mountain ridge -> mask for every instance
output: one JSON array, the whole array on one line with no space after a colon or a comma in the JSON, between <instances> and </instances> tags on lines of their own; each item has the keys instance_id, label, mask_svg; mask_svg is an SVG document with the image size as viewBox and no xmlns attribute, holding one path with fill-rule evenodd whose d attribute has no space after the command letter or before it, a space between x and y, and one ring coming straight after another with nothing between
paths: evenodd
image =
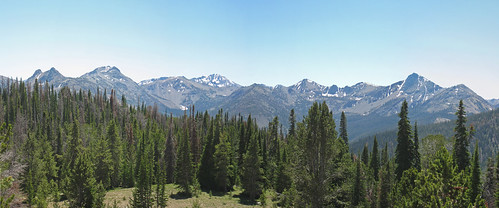
<instances>
[{"instance_id":1,"label":"mountain ridge","mask_svg":"<svg viewBox=\"0 0 499 208\"><path fill-rule=\"evenodd\" d=\"M102 66L77 78L65 77L54 68L44 72L38 70L26 81L31 84L37 78L42 82L47 82L57 88L66 86L75 89L79 88L95 92L99 89L115 90L118 96L125 95L129 102L133 104L142 102L148 105L157 104L161 113L167 111L179 116L193 104L198 111L216 112L221 108L232 114L252 115L260 126L265 126L274 116L278 116L286 129L289 111L294 108L297 118L301 119L313 102L325 102L330 106L335 116L344 111L349 119L349 133L353 139L358 138L371 132L390 128L392 120L396 119L402 101L407 100L414 118L422 124L439 122L452 119L459 100L463 99L468 112L472 114L492 110L492 105L463 84L445 88L416 73L412 73L405 79L386 86L380 86L363 82L359 82L351 86L340 87L336 85L326 86L309 79L303 79L290 86L277 85L273 87L260 84L254 84L247 86L242 86L218 74L189 78L182 76L160 77L136 82L125 75L116 66Z\"/></svg>"}]
</instances>

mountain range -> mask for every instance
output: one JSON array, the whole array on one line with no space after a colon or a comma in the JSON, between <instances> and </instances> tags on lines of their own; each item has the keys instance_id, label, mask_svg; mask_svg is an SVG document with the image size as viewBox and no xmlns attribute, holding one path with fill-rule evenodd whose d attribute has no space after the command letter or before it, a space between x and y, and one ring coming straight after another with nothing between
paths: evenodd
<instances>
[{"instance_id":1,"label":"mountain range","mask_svg":"<svg viewBox=\"0 0 499 208\"><path fill-rule=\"evenodd\" d=\"M397 114L404 99L408 101L411 120L423 124L443 122L454 118L458 103L462 99L468 113L473 114L491 110L499 104L498 100L487 101L462 84L445 88L415 73L411 74L404 80L399 81L387 86L378 86L362 82L350 86L340 87L336 85L328 86L321 85L311 80L304 79L291 86L268 86L261 84L253 84L249 86L242 86L221 75L215 74L190 79L182 76L156 78L142 81L138 83L126 76L117 67L103 66L76 78L64 76L54 68L44 72L38 70L25 81L33 84L36 78L40 84L47 82L55 88L68 87L72 89L79 89L90 90L95 93L98 88L102 90L106 89L108 94L113 88L118 96L125 95L129 104L138 104L157 105L160 112L170 112L178 116L194 104L197 111L206 111L213 113L221 109L230 114L252 115L260 126L266 126L274 116L278 116L285 129L288 125L289 110L295 109L296 117L299 121L307 113L308 109L314 101L325 102L329 105L337 119L339 114L343 111L347 114L349 135L352 140L395 127L398 119Z\"/></svg>"}]
</instances>

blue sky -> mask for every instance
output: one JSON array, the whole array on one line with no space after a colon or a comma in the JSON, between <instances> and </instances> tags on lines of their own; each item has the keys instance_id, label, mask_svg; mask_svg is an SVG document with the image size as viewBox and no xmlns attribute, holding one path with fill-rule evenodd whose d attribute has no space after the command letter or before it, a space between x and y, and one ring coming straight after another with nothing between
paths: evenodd
<instances>
[{"instance_id":1,"label":"blue sky","mask_svg":"<svg viewBox=\"0 0 499 208\"><path fill-rule=\"evenodd\" d=\"M174 1L31 1L6 0L0 8L0 75L28 78L37 69L47 70L51 67L57 68L63 75L73 77L79 76L98 67L107 65L116 66L126 75L137 81L160 76L179 76L194 77L216 73L221 74L242 85L255 83L292 85L305 77L324 85L351 85L363 81L379 85L386 85L403 79L411 73L416 72L445 87L463 83L485 98L499 98L499 1L289 1L250 0Z\"/></svg>"}]
</instances>

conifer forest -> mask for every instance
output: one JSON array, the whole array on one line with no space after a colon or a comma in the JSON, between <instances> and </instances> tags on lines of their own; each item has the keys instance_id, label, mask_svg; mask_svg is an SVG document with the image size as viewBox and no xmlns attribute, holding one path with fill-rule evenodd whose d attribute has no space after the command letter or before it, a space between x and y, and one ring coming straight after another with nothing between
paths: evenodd
<instances>
[{"instance_id":1,"label":"conifer forest","mask_svg":"<svg viewBox=\"0 0 499 208\"><path fill-rule=\"evenodd\" d=\"M475 129L467 121L466 110L461 102L456 110L452 138L443 138L436 133L419 139L417 123L410 120L406 101L400 107L398 123L392 123L397 130L396 146L389 148L382 138L373 136L373 145L365 146L362 151L353 152L349 146L348 118L343 112L337 122L331 109L325 102L316 102L309 106L308 115L298 119L292 109L287 118L276 117L265 126L258 126L251 115L230 115L221 108L216 115L196 111L193 105L179 117L166 112L159 112L157 106L147 106L142 103L128 103L127 98L111 89L99 89L96 93L65 87L57 90L45 83L28 84L20 80L6 80L0 87L0 146L1 160L0 207L118 207L117 203L105 203L106 193L113 190L132 189L131 197L123 197L127 207L172 207L171 201L194 198L202 194L219 195L238 199L238 205L272 207L362 207L499 207L499 154L489 158L487 164L480 164L478 142L474 137ZM202 200L191 207L204 207ZM166 191L172 185L177 192ZM282 126L283 120L290 126Z\"/></svg>"}]
</instances>

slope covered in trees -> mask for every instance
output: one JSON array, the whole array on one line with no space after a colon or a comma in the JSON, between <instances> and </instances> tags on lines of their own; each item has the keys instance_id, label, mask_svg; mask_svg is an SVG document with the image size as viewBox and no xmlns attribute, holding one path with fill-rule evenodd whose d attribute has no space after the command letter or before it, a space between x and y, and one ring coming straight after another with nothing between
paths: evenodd
<instances>
[{"instance_id":1,"label":"slope covered in trees","mask_svg":"<svg viewBox=\"0 0 499 208\"><path fill-rule=\"evenodd\" d=\"M2 191L0 205L6 207L13 203L25 203L37 207L45 207L52 202L66 200L69 207L104 207L103 198L107 190L124 187L133 187L133 193L128 205L135 207L163 207L168 205L168 198L194 197L202 191L224 194L233 190L242 188L241 203L254 204L258 201L264 204L269 196L277 206L290 207L431 207L448 206L455 207L495 203L492 194L497 192L497 166L492 165L485 181L479 178L485 174L479 168L479 156L484 150L469 151L472 158L460 169L454 161L459 152L450 152L445 148L445 142L435 143L433 150L421 144L421 148L432 152L422 155L421 170L417 166L418 151L414 145L405 146L407 153L389 157L387 143L378 135L377 140L382 150L380 155L377 147L366 148L362 155L351 152L348 144L347 119L343 116L338 133L331 109L325 102L312 104L302 122L296 122L294 111L290 111L288 132L284 134L280 119L276 116L266 127L259 127L251 117L232 116L220 109L216 115L194 111L194 105L183 116L177 117L158 112L157 106L130 106L123 95L119 100L113 89L107 98L105 89L94 94L89 91L62 89L57 91L46 83L30 86L21 81L9 81L0 88L0 123L4 124L0 130L2 162ZM401 113L399 125L400 136L410 144L417 144L409 119ZM165 183L175 183L182 192L169 196L165 191ZM401 161L410 161L409 166L402 166Z\"/></svg>"},{"instance_id":2,"label":"slope covered in trees","mask_svg":"<svg viewBox=\"0 0 499 208\"><path fill-rule=\"evenodd\" d=\"M481 166L484 168L489 157L494 157L499 151L499 109L490 111L467 116L466 128L467 127L473 126L474 132L470 142L470 150L474 149L475 140L478 140L479 150L481 153L479 156ZM425 137L432 135L442 135L445 139L445 143L449 145L449 151L453 145L453 138L455 134L454 128L456 120L452 120L447 122L418 126L418 136L421 144ZM366 143L367 143L370 149L373 143L374 136L377 136L379 144L388 143L390 155L393 155L397 142L396 144L397 130L391 130L378 133L374 135L362 138L351 143L351 150L355 153L360 152Z\"/></svg>"}]
</instances>

